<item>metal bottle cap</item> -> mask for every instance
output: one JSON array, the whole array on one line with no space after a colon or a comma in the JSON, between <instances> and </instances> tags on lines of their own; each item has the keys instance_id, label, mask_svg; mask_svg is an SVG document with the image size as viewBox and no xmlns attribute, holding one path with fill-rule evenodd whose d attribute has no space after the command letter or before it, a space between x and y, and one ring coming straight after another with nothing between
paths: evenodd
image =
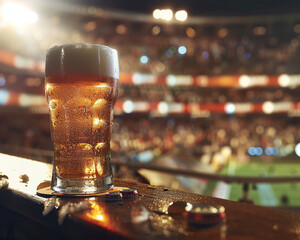
<instances>
[{"instance_id":1,"label":"metal bottle cap","mask_svg":"<svg viewBox=\"0 0 300 240\"><path fill-rule=\"evenodd\" d=\"M123 196L123 198L132 198L136 196L137 196L138 193L137 190L133 189L123 189L121 190L120 191L120 192Z\"/></svg>"},{"instance_id":2,"label":"metal bottle cap","mask_svg":"<svg viewBox=\"0 0 300 240\"><path fill-rule=\"evenodd\" d=\"M123 197L122 194L123 193L117 192L108 192L110 193L106 193L105 196L105 201L112 202L117 201L121 201Z\"/></svg>"},{"instance_id":3,"label":"metal bottle cap","mask_svg":"<svg viewBox=\"0 0 300 240\"><path fill-rule=\"evenodd\" d=\"M189 205L185 208L186 212L185 215L189 223L199 225L213 225L219 223L220 223L225 220L226 217L225 210L224 206L216 205L203 204L197 205Z\"/></svg>"}]
</instances>

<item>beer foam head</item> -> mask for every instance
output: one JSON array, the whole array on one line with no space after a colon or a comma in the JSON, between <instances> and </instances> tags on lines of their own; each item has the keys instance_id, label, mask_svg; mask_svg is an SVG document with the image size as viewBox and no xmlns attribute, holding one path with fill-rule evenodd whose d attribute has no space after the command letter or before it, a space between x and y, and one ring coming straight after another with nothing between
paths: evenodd
<instances>
[{"instance_id":1,"label":"beer foam head","mask_svg":"<svg viewBox=\"0 0 300 240\"><path fill-rule=\"evenodd\" d=\"M46 77L52 76L71 75L88 75L103 76L115 78L119 79L119 70L118 55L116 50L106 46L102 45L91 44L83 43L77 43L73 44L69 44L58 46L51 47L47 52L46 57L46 64L45 73Z\"/></svg>"}]
</instances>

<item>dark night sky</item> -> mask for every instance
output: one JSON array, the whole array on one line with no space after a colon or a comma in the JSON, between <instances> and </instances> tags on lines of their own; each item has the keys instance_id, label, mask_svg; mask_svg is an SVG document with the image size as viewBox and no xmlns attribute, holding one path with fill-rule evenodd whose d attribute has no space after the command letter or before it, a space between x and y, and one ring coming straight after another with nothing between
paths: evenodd
<instances>
[{"instance_id":1,"label":"dark night sky","mask_svg":"<svg viewBox=\"0 0 300 240\"><path fill-rule=\"evenodd\" d=\"M170 8L174 10L185 9L189 12L190 15L213 15L220 14L224 15L265 14L279 13L300 12L300 0L251 0L253 1L245 0L66 0L72 2L78 2L82 4L91 5L113 9L119 9L128 11L153 14L152 13L155 8Z\"/></svg>"}]
</instances>

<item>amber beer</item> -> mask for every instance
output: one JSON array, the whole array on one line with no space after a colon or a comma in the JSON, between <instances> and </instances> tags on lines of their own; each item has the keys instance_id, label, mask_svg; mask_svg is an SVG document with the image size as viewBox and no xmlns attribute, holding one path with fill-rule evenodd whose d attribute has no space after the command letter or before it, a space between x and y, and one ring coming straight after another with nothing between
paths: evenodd
<instances>
[{"instance_id":1,"label":"amber beer","mask_svg":"<svg viewBox=\"0 0 300 240\"><path fill-rule=\"evenodd\" d=\"M46 69L45 90L50 112L52 139L54 143L55 154L54 158L53 171L51 186L53 190L61 193L72 194L85 194L99 192L113 188L113 179L110 158L110 144L113 120L113 107L118 95L119 75L118 60L117 51L106 46L87 44L70 44L50 48L47 53L46 62Z\"/></svg>"}]
</instances>

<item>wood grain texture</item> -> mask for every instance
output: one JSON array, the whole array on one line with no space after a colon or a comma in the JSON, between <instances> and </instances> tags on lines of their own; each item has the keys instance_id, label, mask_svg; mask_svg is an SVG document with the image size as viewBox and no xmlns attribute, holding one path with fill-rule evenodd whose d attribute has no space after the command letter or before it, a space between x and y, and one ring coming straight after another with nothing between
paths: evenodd
<instances>
[{"instance_id":1,"label":"wood grain texture","mask_svg":"<svg viewBox=\"0 0 300 240\"><path fill-rule=\"evenodd\" d=\"M22 166L17 164L20 159L4 155L0 161L0 172L9 176L10 184L9 189L0 191L0 210L25 218L41 228L47 229L41 232L52 232L55 237L50 239L82 239L86 238L97 239L201 239L218 239L222 240L229 239L243 240L270 239L274 240L285 239L300 239L300 214L264 207L255 206L250 204L219 199L211 197L153 186L115 178L115 185L131 188L138 190L138 196L133 199L124 199L120 202L105 202L103 196L86 198L64 198L60 199L62 205L72 202L87 201L91 204L91 209L69 215L61 227L57 222L57 210L53 210L48 216L42 216L43 204L48 198L37 196L33 189L37 187L39 182L34 180L36 176L30 175L41 172L49 177L51 173L51 166L47 164L24 159ZM190 226L182 215L172 215L167 212L169 204L175 201L185 201L196 204L198 203L223 205L226 209L227 221L218 225L207 227ZM25 173L30 177L27 184L12 180L19 179L20 172ZM35 168L35 171L29 171L26 167ZM143 219L149 215L148 220ZM1 218L1 224L5 224ZM9 164L4 163L9 160Z\"/></svg>"}]
</instances>

